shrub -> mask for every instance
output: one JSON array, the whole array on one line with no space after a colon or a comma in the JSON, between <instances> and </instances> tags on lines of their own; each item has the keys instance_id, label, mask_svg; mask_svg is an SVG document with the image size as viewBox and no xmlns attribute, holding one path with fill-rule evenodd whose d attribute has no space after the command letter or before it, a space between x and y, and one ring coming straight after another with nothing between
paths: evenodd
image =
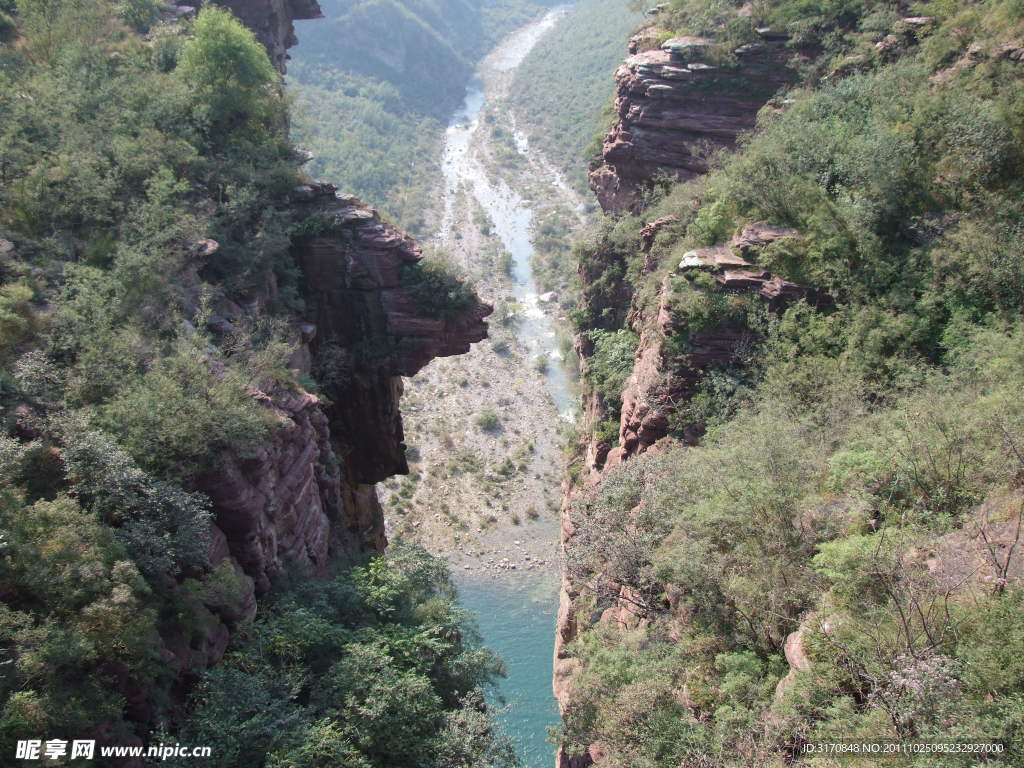
<instances>
[{"instance_id":1,"label":"shrub","mask_svg":"<svg viewBox=\"0 0 1024 768\"><path fill-rule=\"evenodd\" d=\"M127 25L140 32L148 30L159 18L163 6L156 0L122 0L117 7L118 15Z\"/></svg>"},{"instance_id":2,"label":"shrub","mask_svg":"<svg viewBox=\"0 0 1024 768\"><path fill-rule=\"evenodd\" d=\"M498 414L494 410L487 409L476 416L475 423L480 430L489 434L496 434L502 430L502 423Z\"/></svg>"},{"instance_id":3,"label":"shrub","mask_svg":"<svg viewBox=\"0 0 1024 768\"><path fill-rule=\"evenodd\" d=\"M159 481L146 474L110 436L87 428L81 421L72 417L65 420L61 427L63 443L62 457L74 496L101 520L114 527L143 574L154 585L164 584L168 578L208 569L210 512L208 500L200 494L187 492L170 483Z\"/></svg>"},{"instance_id":4,"label":"shrub","mask_svg":"<svg viewBox=\"0 0 1024 768\"><path fill-rule=\"evenodd\" d=\"M0 527L3 531L4 565L0 572L0 585L6 597L0 608L0 639L8 659L6 674L0 686L0 747L14 749L14 739L25 737L25 727L36 727L63 739L98 727L119 715L123 704L115 679L99 670L112 665L131 668L141 684L152 681L145 668L155 633L156 612L149 604L150 592L113 530L66 496L25 505L16 492L0 491Z\"/></svg>"},{"instance_id":5,"label":"shrub","mask_svg":"<svg viewBox=\"0 0 1024 768\"><path fill-rule=\"evenodd\" d=\"M594 351L587 364L586 374L588 380L606 404L614 404L613 410L617 410L625 383L632 372L639 339L634 333L624 328L614 332L595 330L587 333L587 338L593 343Z\"/></svg>"},{"instance_id":6,"label":"shrub","mask_svg":"<svg viewBox=\"0 0 1024 768\"><path fill-rule=\"evenodd\" d=\"M256 39L254 33L234 18L230 11L209 5L201 10L194 24L192 38L185 43L179 55L176 73L188 86L193 98L194 117L201 123L209 124L211 138L220 143L239 133L239 126L252 133L262 130L260 126L263 121L281 117L273 113L276 104L273 91L278 85L278 76L263 47Z\"/></svg>"},{"instance_id":7,"label":"shrub","mask_svg":"<svg viewBox=\"0 0 1024 768\"><path fill-rule=\"evenodd\" d=\"M32 329L31 322L33 317L29 303L33 297L33 290L28 286L22 283L10 283L0 287L0 351L12 346L28 338Z\"/></svg>"},{"instance_id":8,"label":"shrub","mask_svg":"<svg viewBox=\"0 0 1024 768\"><path fill-rule=\"evenodd\" d=\"M457 277L452 267L441 261L425 260L404 267L402 273L402 284L412 297L418 310L431 317L449 320L465 313L476 305L478 300L474 289L461 278Z\"/></svg>"},{"instance_id":9,"label":"shrub","mask_svg":"<svg viewBox=\"0 0 1024 768\"><path fill-rule=\"evenodd\" d=\"M247 391L246 381L230 368L214 371L203 353L195 347L182 345L173 356L159 360L145 373L110 401L97 409L96 422L121 442L141 466L174 477L184 477L206 468L221 450L242 450L265 436L267 427L256 403Z\"/></svg>"}]
</instances>

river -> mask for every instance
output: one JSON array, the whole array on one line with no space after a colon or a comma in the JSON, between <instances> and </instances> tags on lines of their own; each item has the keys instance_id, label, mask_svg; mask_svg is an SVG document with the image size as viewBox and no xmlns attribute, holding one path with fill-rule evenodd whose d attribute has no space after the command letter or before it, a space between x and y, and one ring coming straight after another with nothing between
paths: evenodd
<instances>
[{"instance_id":1,"label":"river","mask_svg":"<svg viewBox=\"0 0 1024 768\"><path fill-rule=\"evenodd\" d=\"M518 340L530 359L545 356L554 361L545 372L546 389L563 421L574 421L577 399L569 373L561 364L554 318L543 308L533 274L532 206L494 166L485 161L488 131L481 131L481 117L491 105L500 104L496 119L514 136L517 151L527 159L532 169L550 179L546 184L563 199L573 194L559 174L541 158L533 156L525 136L516 129L513 116L502 103L513 73L536 43L565 16L568 9L561 6L512 34L486 58L467 90L465 102L452 119L446 132L442 166L444 178L444 209L437 240L442 247L456 239L454 209L460 189L467 190L489 216L501 244L512 257L511 292L520 308L515 328ZM490 699L499 709L499 720L514 740L523 768L551 768L555 748L547 740L547 728L558 724L558 711L550 687L559 580L556 563L545 569L495 578L477 572L455 571L462 605L474 613L485 644L502 655L509 671ZM545 528L554 541L558 534L557 525Z\"/></svg>"}]
</instances>

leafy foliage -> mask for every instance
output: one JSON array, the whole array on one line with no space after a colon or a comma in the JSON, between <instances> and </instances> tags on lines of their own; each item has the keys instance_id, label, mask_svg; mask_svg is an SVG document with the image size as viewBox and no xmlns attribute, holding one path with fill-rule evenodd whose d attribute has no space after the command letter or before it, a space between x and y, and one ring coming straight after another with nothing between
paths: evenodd
<instances>
[{"instance_id":1,"label":"leafy foliage","mask_svg":"<svg viewBox=\"0 0 1024 768\"><path fill-rule=\"evenodd\" d=\"M448 320L463 314L477 304L477 298L474 289L460 277L448 263L438 258L425 260L403 268L402 277L402 285L410 294L418 310L428 316Z\"/></svg>"},{"instance_id":2,"label":"leafy foliage","mask_svg":"<svg viewBox=\"0 0 1024 768\"><path fill-rule=\"evenodd\" d=\"M181 48L176 72L186 84L193 98L195 120L209 125L210 137L221 141L228 137L235 138L261 128L262 124L274 118L274 109L279 108L276 93L278 77L265 52L252 31L236 22L228 11L211 6L200 14L193 28L193 35Z\"/></svg>"},{"instance_id":3,"label":"leafy foliage","mask_svg":"<svg viewBox=\"0 0 1024 768\"><path fill-rule=\"evenodd\" d=\"M638 341L637 336L629 330L620 329L614 332L595 330L588 333L587 337L593 346L593 353L588 359L586 375L594 390L602 399L614 414L618 412L621 402L621 394L627 379L632 372Z\"/></svg>"},{"instance_id":4,"label":"leafy foliage","mask_svg":"<svg viewBox=\"0 0 1024 768\"><path fill-rule=\"evenodd\" d=\"M313 766L328 758L346 766L434 766L452 768L474 765L497 767L512 764L511 748L484 712L480 688L502 669L493 656L482 648L465 615L453 605L454 592L441 563L420 550L400 547L362 567L321 582L299 577L267 600L262 614L239 638L224 664L207 674L195 693L195 712L180 736L196 743L218 743L223 766Z\"/></svg>"},{"instance_id":5,"label":"leafy foliage","mask_svg":"<svg viewBox=\"0 0 1024 768\"><path fill-rule=\"evenodd\" d=\"M16 491L4 490L0 496L0 529L4 531L0 586L5 601L0 608L0 640L10 669L0 689L3 705L0 715L0 736L4 749L14 749L14 740L31 731L50 734L55 738L79 735L120 714L123 703L118 693L114 666L140 663L147 659L156 618L154 609L147 605L150 591L115 532L66 496L28 504Z\"/></svg>"},{"instance_id":6,"label":"leafy foliage","mask_svg":"<svg viewBox=\"0 0 1024 768\"><path fill-rule=\"evenodd\" d=\"M1001 663L1015 682L1020 660L993 647L995 632L1016 637L1020 622L1008 617L1021 600L1019 548L1024 421L1014 392L1021 386L1019 250L1009 245L1024 220L1019 184L1021 165L1020 73L995 52L1023 29L1019 5L997 1L969 4L812 3L779 1L752 6L749 23L787 29L793 45L812 46L799 83L764 109L756 129L703 180L661 189L641 215L606 221L579 247L585 304L577 316L580 327L606 339L629 319L671 316L644 334L662 345L662 365L681 393L670 429L692 443L694 422L709 428L700 444L633 458L581 493L571 512L576 533L568 547L582 628L570 651L583 663L562 738L570 753L598 744L608 766L824 764L825 759L801 753L803 743L835 740L956 741L971 733L1006 741L1010 761L1020 761L1021 689L988 676ZM672 275L683 253L696 246L723 244L742 226L759 220L787 226L798 233L753 253L758 267L812 288L827 301L795 302L773 313L757 297L721 291L709 275ZM754 33L733 4L673 0L656 19L665 29L738 43ZM741 339L728 363L701 367L690 343L700 332ZM643 271L634 268L643 224L675 216L645 248ZM969 765L973 759L952 755L901 756L899 765ZM932 17L923 30L908 35L901 19L913 13ZM855 54L857 71L827 75Z\"/></svg>"},{"instance_id":7,"label":"leafy foliage","mask_svg":"<svg viewBox=\"0 0 1024 768\"><path fill-rule=\"evenodd\" d=\"M181 477L192 475L210 463L220 451L232 447L246 448L266 434L266 426L253 399L246 390L244 379L229 370L218 374L210 370L199 349L184 346L177 355L165 357L100 409L97 421L109 433L116 434L129 451L144 465Z\"/></svg>"}]
</instances>

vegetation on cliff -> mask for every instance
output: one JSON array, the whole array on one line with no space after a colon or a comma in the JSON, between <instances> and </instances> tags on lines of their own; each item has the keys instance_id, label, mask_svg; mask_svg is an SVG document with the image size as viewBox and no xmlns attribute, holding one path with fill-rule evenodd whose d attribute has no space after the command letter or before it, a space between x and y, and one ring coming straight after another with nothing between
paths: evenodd
<instances>
[{"instance_id":1,"label":"vegetation on cliff","mask_svg":"<svg viewBox=\"0 0 1024 768\"><path fill-rule=\"evenodd\" d=\"M569 16L546 37L543 44L534 48L517 70L512 88L514 106L530 139L567 177L576 188L586 194L587 153L596 133L604 130L608 118L604 112L609 103L608 80L621 60L623 38L642 16L622 0L584 0L569 10Z\"/></svg>"},{"instance_id":2,"label":"vegetation on cliff","mask_svg":"<svg viewBox=\"0 0 1024 768\"><path fill-rule=\"evenodd\" d=\"M275 766L427 764L441 766L503 764L508 756L477 690L500 669L467 626L439 564L419 552L396 553L310 583L311 573L298 573L256 609L252 577L229 554L224 535L211 527L214 506L198 488L230 458L259 457L287 421L265 392L311 402L297 382L295 324L303 304L290 234L307 234L287 199L301 183L279 76L253 34L225 11L209 5L193 21L146 2L0 3L0 288L0 629L0 751L9 762L19 739L99 739L101 744L137 744L179 732L212 746L218 765ZM416 711L396 706L412 691L419 697ZM316 471L336 478L337 458ZM205 673L221 657L230 638L228 663Z\"/></svg>"},{"instance_id":3,"label":"vegetation on cliff","mask_svg":"<svg viewBox=\"0 0 1024 768\"><path fill-rule=\"evenodd\" d=\"M276 768L294 768L330 765L360 768L514 766L511 744L497 732L484 704L480 685L502 671L500 665L467 626L465 614L454 606L455 594L443 563L418 549L400 546L367 565L326 580L310 580L305 574L283 581L263 605L262 614L243 630L223 663L205 677L195 693L196 709L177 738L185 743L217 745L218 765L227 768L260 765Z\"/></svg>"},{"instance_id":4,"label":"vegetation on cliff","mask_svg":"<svg viewBox=\"0 0 1024 768\"><path fill-rule=\"evenodd\" d=\"M806 54L799 82L765 106L755 131L701 180L660 187L641 214L610 220L578 248L586 298L575 320L604 334L638 332L643 350L656 350L662 379L642 396L667 422L658 448L607 471L597 489L580 492L570 514L577 532L567 546L580 632L566 652L582 661L566 716L564 742L569 752L587 750L607 766L831 764L832 756L803 753L804 744L837 741L1003 741L1011 762L1021 760L1024 721L1020 607L1023 414L1015 394L1022 384L1020 309L1024 302L1019 236L1024 225L1021 39L1024 11L1018 2L989 0L977 3L766 3L744 17L731 4L671 2L657 21L667 33L703 34L735 47L768 26ZM721 246L756 221L784 234L753 246L738 237L724 252L747 260L745 281L774 275L806 298L771 302L746 289L722 287L741 277L701 267L676 269L684 257L699 265L701 247ZM893 757L893 765L971 765L976 757L936 753ZM609 410L616 407L601 357L595 354L589 379ZM849 764L874 765L877 757L847 757ZM618 442L601 423L596 438Z\"/></svg>"}]
</instances>

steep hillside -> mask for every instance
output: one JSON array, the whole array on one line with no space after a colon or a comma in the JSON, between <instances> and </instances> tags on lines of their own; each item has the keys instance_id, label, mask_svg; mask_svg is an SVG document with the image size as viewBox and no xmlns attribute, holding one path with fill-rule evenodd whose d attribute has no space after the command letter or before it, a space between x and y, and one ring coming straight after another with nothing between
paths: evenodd
<instances>
[{"instance_id":1,"label":"steep hillside","mask_svg":"<svg viewBox=\"0 0 1024 768\"><path fill-rule=\"evenodd\" d=\"M511 91L514 107L531 142L542 150L579 191L586 191L587 153L595 134L605 127L606 118L603 113L609 102L608 79L621 60L622 39L644 17L622 0L582 0L571 9L566 19L547 36L543 44L532 51L517 72Z\"/></svg>"},{"instance_id":2,"label":"steep hillside","mask_svg":"<svg viewBox=\"0 0 1024 768\"><path fill-rule=\"evenodd\" d=\"M436 356L459 354L486 336L487 307L466 284L422 257L417 245L354 197L300 175L278 72L267 55L288 46L290 15L256 27L268 48L225 10L90 2L3 5L6 39L0 51L0 304L0 662L0 751L9 765L19 739L97 739L99 747L180 740L215 747L217 766L323 765L325 760L360 766L506 764L508 754L482 702L480 688L500 669L458 611L443 567L420 551L403 550L384 556L384 523L373 483L407 469L400 411L401 382ZM257 3L237 8L244 19L267 19L283 9ZM394 706L415 697L414 710Z\"/></svg>"},{"instance_id":3,"label":"steep hillside","mask_svg":"<svg viewBox=\"0 0 1024 768\"><path fill-rule=\"evenodd\" d=\"M761 766L837 763L814 745L844 741L914 744L999 742L1010 764L1022 761L1021 553L1024 414L1014 393L1022 384L1022 179L1024 11L1014 2L892 4L772 2L753 8L681 1L666 4L617 74L617 117L604 145L604 166L592 178L606 208L617 213L576 246L585 297L575 316L588 385L586 434L581 436L562 517L567 576L560 615L555 684L564 712L562 766ZM978 757L925 747L884 758L893 765L974 765ZM843 765L878 765L877 754L844 755Z\"/></svg>"},{"instance_id":4,"label":"steep hillside","mask_svg":"<svg viewBox=\"0 0 1024 768\"><path fill-rule=\"evenodd\" d=\"M440 137L452 112L460 105L476 61L510 30L539 13L546 3L527 0L476 3L454 0L421 3L416 0L368 0L356 3L326 0L322 5L326 19L302 26L301 44L293 50L289 71L289 87L296 95L294 134L297 143L315 155L308 169L319 177L343 179L350 191L379 203L383 210L414 234L426 234L435 203L432 195L440 174Z\"/></svg>"}]
</instances>

